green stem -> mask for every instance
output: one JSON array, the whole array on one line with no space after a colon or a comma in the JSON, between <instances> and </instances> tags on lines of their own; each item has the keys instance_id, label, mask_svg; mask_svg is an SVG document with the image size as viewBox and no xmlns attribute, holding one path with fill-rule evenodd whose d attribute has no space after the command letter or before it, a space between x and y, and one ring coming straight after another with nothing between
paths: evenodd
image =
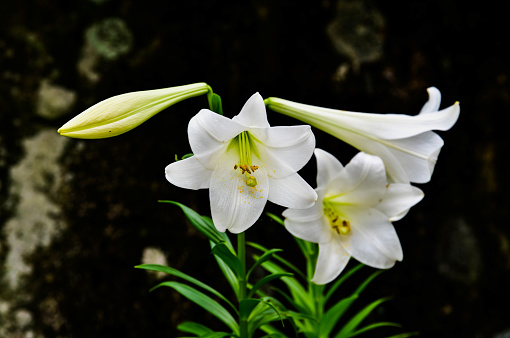
<instances>
[{"instance_id":1,"label":"green stem","mask_svg":"<svg viewBox=\"0 0 510 338\"><path fill-rule=\"evenodd\" d=\"M239 304L246 298L247 292L246 267L246 256L245 233L243 232L238 234L238 257L241 263L241 275L239 279ZM248 322L246 318L242 318L240 321L240 338L248 338Z\"/></svg>"}]
</instances>

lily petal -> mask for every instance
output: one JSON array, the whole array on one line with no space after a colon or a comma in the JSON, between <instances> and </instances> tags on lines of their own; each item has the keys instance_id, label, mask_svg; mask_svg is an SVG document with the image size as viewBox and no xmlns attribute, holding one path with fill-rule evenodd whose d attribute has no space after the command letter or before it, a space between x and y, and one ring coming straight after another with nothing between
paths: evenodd
<instances>
[{"instance_id":1,"label":"lily petal","mask_svg":"<svg viewBox=\"0 0 510 338\"><path fill-rule=\"evenodd\" d=\"M316 148L314 153L316 157L317 161L317 188L325 188L328 182L332 180L337 174L345 168L343 166L338 159L329 153L321 149Z\"/></svg>"},{"instance_id":2,"label":"lily petal","mask_svg":"<svg viewBox=\"0 0 510 338\"><path fill-rule=\"evenodd\" d=\"M275 127L260 129L250 128L250 133L254 135L258 143L262 145L258 147L260 157L266 167L269 175L274 178L281 178L293 174L304 166L310 159L313 153L315 146L315 139L310 126L284 126L282 127Z\"/></svg>"},{"instance_id":3,"label":"lily petal","mask_svg":"<svg viewBox=\"0 0 510 338\"><path fill-rule=\"evenodd\" d=\"M389 185L385 194L382 202L376 206L376 208L390 218L390 221L396 221L401 219L411 207L415 205L423 199L424 195L421 189L408 184L394 183Z\"/></svg>"},{"instance_id":4,"label":"lily petal","mask_svg":"<svg viewBox=\"0 0 510 338\"><path fill-rule=\"evenodd\" d=\"M231 120L233 120L247 127L251 127L266 128L270 127L267 118L264 101L259 93L256 93L250 97L243 107L240 113Z\"/></svg>"},{"instance_id":5,"label":"lily petal","mask_svg":"<svg viewBox=\"0 0 510 338\"><path fill-rule=\"evenodd\" d=\"M269 192L268 199L274 203L286 207L299 209L303 209L311 207L317 199L317 194L299 174L295 173L283 178L274 178L269 175Z\"/></svg>"},{"instance_id":6,"label":"lily petal","mask_svg":"<svg viewBox=\"0 0 510 338\"><path fill-rule=\"evenodd\" d=\"M256 173L257 185L253 187L246 186L246 176L238 170L232 170L238 158L234 150L231 150L223 155L212 175L209 188L212 218L217 230L223 232L227 229L233 233L239 233L244 231L250 227L257 221L261 214L268 198L269 186L267 173L263 167L259 168Z\"/></svg>"},{"instance_id":7,"label":"lily petal","mask_svg":"<svg viewBox=\"0 0 510 338\"><path fill-rule=\"evenodd\" d=\"M325 284L330 282L336 278L343 271L349 260L350 256L349 254L338 241L334 240L328 242L319 244L319 252L313 279L311 281L317 284Z\"/></svg>"},{"instance_id":8,"label":"lily petal","mask_svg":"<svg viewBox=\"0 0 510 338\"><path fill-rule=\"evenodd\" d=\"M386 192L385 188L387 183L386 174L383 162L379 157L360 152L356 155L344 169L329 182L325 199L327 199L334 203L351 205L353 204L367 206L374 206L378 204Z\"/></svg>"},{"instance_id":9,"label":"lily petal","mask_svg":"<svg viewBox=\"0 0 510 338\"><path fill-rule=\"evenodd\" d=\"M188 134L190 145L194 155L201 163L209 169L214 169L218 161L218 156L224 152L219 150L227 147L229 141L240 133L245 130L245 127L230 119L206 109L203 109L190 120L188 127Z\"/></svg>"},{"instance_id":10,"label":"lily petal","mask_svg":"<svg viewBox=\"0 0 510 338\"><path fill-rule=\"evenodd\" d=\"M439 90L435 87L428 87L427 91L429 95L429 99L422 108L419 114L424 114L432 112L435 112L439 110L441 99L441 94Z\"/></svg>"},{"instance_id":11,"label":"lily petal","mask_svg":"<svg viewBox=\"0 0 510 338\"><path fill-rule=\"evenodd\" d=\"M398 114L374 114L343 111L306 105L277 98L269 98L265 101L268 108L298 119L318 128L340 139L365 152L379 156L383 159L391 182L407 183L411 182L424 183L429 181L432 173L440 150L443 144L442 139L430 130L448 130L453 126L459 117L460 109L458 102L447 108L437 112L440 101L440 92L432 86L429 90L429 100L418 115L414 116ZM401 157L405 163L399 163ZM411 159L417 155L418 159Z\"/></svg>"},{"instance_id":12,"label":"lily petal","mask_svg":"<svg viewBox=\"0 0 510 338\"><path fill-rule=\"evenodd\" d=\"M213 171L206 168L199 162L195 156L194 156L172 163L165 168L165 175L167 180L178 187L195 190L209 188L209 182Z\"/></svg>"},{"instance_id":13,"label":"lily petal","mask_svg":"<svg viewBox=\"0 0 510 338\"><path fill-rule=\"evenodd\" d=\"M345 249L357 260L367 265L377 268L389 268L393 266L396 260L401 261L403 257L402 249L396 231L386 215L375 209L364 209L345 207L343 210L351 222L351 233L347 236L339 236L344 244Z\"/></svg>"},{"instance_id":14,"label":"lily petal","mask_svg":"<svg viewBox=\"0 0 510 338\"><path fill-rule=\"evenodd\" d=\"M299 238L315 243L323 243L331 241L332 233L331 228L320 207L320 213L313 210L317 207L313 207L308 209L288 209L284 211L283 215L285 218L284 224L286 229L293 235Z\"/></svg>"}]
</instances>

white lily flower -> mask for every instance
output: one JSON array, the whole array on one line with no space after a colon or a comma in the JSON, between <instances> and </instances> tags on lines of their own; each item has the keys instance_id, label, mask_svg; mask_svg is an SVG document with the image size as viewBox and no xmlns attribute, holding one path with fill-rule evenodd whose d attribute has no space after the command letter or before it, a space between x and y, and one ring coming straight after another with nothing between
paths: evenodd
<instances>
[{"instance_id":1,"label":"white lily flower","mask_svg":"<svg viewBox=\"0 0 510 338\"><path fill-rule=\"evenodd\" d=\"M384 162L390 182L410 183L408 182L425 183L430 180L440 150L444 143L442 139L431 130L448 130L454 125L458 118L460 111L460 107L458 102L447 108L439 111L441 96L439 90L434 87L428 88L429 99L418 115L414 116L398 114L376 114L352 112L318 107L293 102L277 98L269 98L265 101L268 108L280 113L293 117L320 129L348 143L362 151L380 157Z\"/></svg>"},{"instance_id":2,"label":"white lily flower","mask_svg":"<svg viewBox=\"0 0 510 338\"><path fill-rule=\"evenodd\" d=\"M421 190L408 184L398 183L388 184L383 161L378 157L360 152L345 167L332 155L320 149L315 149L318 169L317 176L317 188L318 200L313 207L306 209L288 209L283 212L286 229L296 237L319 244L319 253L314 276L312 282L319 284L325 284L335 279L346 266L351 256L363 263L370 266L383 269L392 267L397 260L401 261L403 257L401 245L391 221L400 219L405 212L424 197Z\"/></svg>"},{"instance_id":3,"label":"white lily flower","mask_svg":"<svg viewBox=\"0 0 510 338\"><path fill-rule=\"evenodd\" d=\"M115 96L102 101L89 108L69 121L61 127L58 131L61 135L75 138L90 139L95 139L106 138L116 136L126 132L138 126L159 112L176 103L188 98L204 94L210 91L210 87L205 83L197 83L188 85L152 90L133 92Z\"/></svg>"},{"instance_id":4,"label":"white lily flower","mask_svg":"<svg viewBox=\"0 0 510 338\"><path fill-rule=\"evenodd\" d=\"M265 107L262 97L256 92L246 103L238 115L230 119L206 109L202 110L190 120L188 128L188 137L194 156L168 165L165 170L167 180L177 186L189 189L209 189L212 218L217 229L223 233L226 229L233 233L245 232L260 217L267 200L283 206L295 208L308 208L317 200L317 194L297 173L311 158L315 144L315 139L310 126L294 126L270 127L267 119Z\"/></svg>"}]
</instances>

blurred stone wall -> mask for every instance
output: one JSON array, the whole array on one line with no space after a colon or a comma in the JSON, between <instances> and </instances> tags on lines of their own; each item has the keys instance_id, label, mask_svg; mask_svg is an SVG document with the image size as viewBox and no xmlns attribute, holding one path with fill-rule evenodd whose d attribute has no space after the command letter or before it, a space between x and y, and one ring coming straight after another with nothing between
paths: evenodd
<instances>
[{"instance_id":1,"label":"blurred stone wall","mask_svg":"<svg viewBox=\"0 0 510 338\"><path fill-rule=\"evenodd\" d=\"M504 120L510 106L509 57L506 47L506 12L494 1L484 4L455 1L408 1L399 3L383 1L196 1L33 0L0 2L0 337L176 337L178 323L189 319L217 326L212 318L172 290L147 291L162 277L132 268L141 262L167 264L229 292L219 279L205 239L191 228L177 208L156 201L169 198L186 204L203 214L209 214L207 191L192 192L173 187L164 178L163 170L175 157L189 152L186 134L187 121L208 103L202 97L179 103L127 134L104 140L78 140L61 137L55 131L70 118L103 99L123 93L206 81L223 98L225 115L232 118L254 92L320 106L366 112L416 114L427 99L426 88L434 85L443 93L443 108L460 100L461 118L451 131L439 134L446 140L431 183L421 186L427 197L401 221L395 223L406 258L371 284L366 301L390 295L394 296L372 319L400 322L406 332L420 332L423 337L507 337L510 333L508 308L510 275L509 180L508 143ZM284 248L289 259L296 256L291 239L279 226L265 218L247 232L248 239L268 246ZM356 151L316 130L317 146L331 151L346 164ZM292 119L269 112L271 125L296 124ZM303 170L303 176L314 186L314 161ZM269 204L269 210L279 214L283 209Z\"/></svg>"}]
</instances>

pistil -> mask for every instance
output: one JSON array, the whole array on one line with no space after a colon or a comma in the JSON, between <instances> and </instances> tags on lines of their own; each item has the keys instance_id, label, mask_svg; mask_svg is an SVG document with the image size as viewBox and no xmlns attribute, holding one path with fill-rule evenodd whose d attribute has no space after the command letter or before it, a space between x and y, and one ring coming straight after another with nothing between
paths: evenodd
<instances>
[{"instance_id":1,"label":"pistil","mask_svg":"<svg viewBox=\"0 0 510 338\"><path fill-rule=\"evenodd\" d=\"M240 169L243 175L246 175L246 185L250 187L254 187L257 185L257 181L255 177L250 175L253 173L260 167L252 164L251 159L252 152L251 145L250 135L248 131L244 131L237 136L239 155L239 164L234 164L234 170Z\"/></svg>"}]
</instances>

